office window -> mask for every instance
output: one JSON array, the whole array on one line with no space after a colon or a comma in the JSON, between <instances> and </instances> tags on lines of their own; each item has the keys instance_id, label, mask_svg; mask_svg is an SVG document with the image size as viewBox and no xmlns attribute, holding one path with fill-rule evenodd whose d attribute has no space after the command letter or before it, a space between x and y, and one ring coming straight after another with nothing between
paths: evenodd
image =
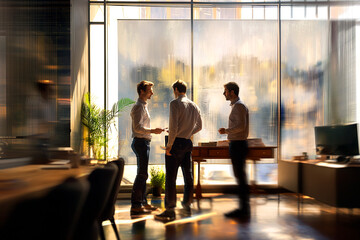
<instances>
[{"instance_id":1,"label":"office window","mask_svg":"<svg viewBox=\"0 0 360 240\"><path fill-rule=\"evenodd\" d=\"M180 78L189 84L188 96L200 106L204 118L203 130L194 137L194 143L225 139L217 133L219 127L226 126L230 108L223 95L223 84L229 81L239 82L240 88L240 97L250 109L250 138L261 138L265 145L277 146L279 141L281 149L280 157L287 159L306 151L310 157L315 157L315 149L313 128L317 125L345 123L359 120L360 116L358 91L360 87L358 63L360 62L359 45L359 6L354 5L348 6L344 3L334 5L307 1L298 1L293 5L284 3L281 7L280 22L278 22L278 7L270 1L239 1L230 3L220 0L221 3L210 6L205 1L160 4L150 1L148 5L140 6L134 0L134 5L121 6L117 3L107 2L106 17L106 69L106 84L94 88L101 93L99 98L106 101L108 108L122 96L137 100L136 85L140 80L149 80L155 83L153 98L148 102L153 127L168 125L168 103L173 99L171 87L172 82ZM130 148L131 140L131 124L128 111L120 117L117 127L118 131L111 139L109 152L127 157L127 167L136 168L135 156ZM202 167L200 175L204 184L233 184L234 180L230 162L225 160L209 160ZM263 159L257 166L257 180L261 183L277 183L277 166L276 159ZM164 151L159 147L164 145L164 134L153 137L150 164L164 164ZM98 7L93 21L99 21L103 10ZM248 167L249 175L253 175L254 169L251 163ZM101 69L94 74L104 75ZM193 14L191 14L191 4L193 4ZM282 73L279 80L279 68ZM182 185L182 179L177 182ZM281 39L280 50L278 44ZM281 93L280 103L278 97Z\"/></svg>"},{"instance_id":2,"label":"office window","mask_svg":"<svg viewBox=\"0 0 360 240\"><path fill-rule=\"evenodd\" d=\"M192 93L190 59L191 40L190 9L182 7L173 8L155 7L110 7L109 11L108 40L108 66L107 101L109 106L118 99L122 97L128 97L136 101L138 97L136 86L141 80L148 80L154 82L154 94L148 105L152 127L168 127L168 117L169 103L173 98L172 83L178 78L187 82L189 88L188 95ZM136 164L136 157L130 147L132 139L130 109L119 118L118 127L118 137L112 137L111 144L114 152L126 157L127 164ZM164 164L165 159L164 152L159 146L164 146L164 134L152 136L150 156L150 164Z\"/></svg>"},{"instance_id":3,"label":"office window","mask_svg":"<svg viewBox=\"0 0 360 240\"><path fill-rule=\"evenodd\" d=\"M203 120L203 130L193 138L195 143L208 141L225 140L227 136L218 134L219 127L228 127L228 118L231 108L223 95L223 85L229 81L238 82L240 89L239 98L249 107L250 127L249 138L260 138L265 145L276 146L277 142L277 21L253 20L242 20L242 15L223 15L223 19L217 20L214 14L211 20L206 16L199 15L199 19L194 20L194 99L198 104L202 112ZM206 164L202 164L202 172L204 184L215 184L234 183L232 168L229 160L213 160L209 159ZM258 176L262 176L263 182L276 183L276 165L260 164L257 166ZM253 175L253 168L249 167L249 175ZM226 8L229 13L232 8ZM266 181L264 175L269 176ZM210 8L210 13L214 10ZM261 9L264 14L264 8ZM269 163L273 162L272 158Z\"/></svg>"},{"instance_id":4,"label":"office window","mask_svg":"<svg viewBox=\"0 0 360 240\"><path fill-rule=\"evenodd\" d=\"M359 13L354 11L352 7L341 6L341 7L332 6L330 10L331 20L286 20L281 22L282 32L282 77L281 81L282 105L282 131L281 136L282 157L288 159L295 155L300 155L306 151L311 158L315 157L315 145L314 126L350 123L358 121L357 114L359 107L356 95L359 84L358 66L360 56L356 49L360 46L358 21Z\"/></svg>"}]
</instances>

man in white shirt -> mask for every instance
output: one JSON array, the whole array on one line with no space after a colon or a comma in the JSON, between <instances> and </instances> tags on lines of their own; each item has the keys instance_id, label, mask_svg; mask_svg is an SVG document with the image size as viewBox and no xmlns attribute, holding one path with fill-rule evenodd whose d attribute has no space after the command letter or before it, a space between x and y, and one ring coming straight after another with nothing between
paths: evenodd
<instances>
[{"instance_id":1,"label":"man in white shirt","mask_svg":"<svg viewBox=\"0 0 360 240\"><path fill-rule=\"evenodd\" d=\"M150 99L153 94L153 83L149 81L141 81L137 86L137 90L139 97L137 101L131 110L133 141L131 146L137 158L137 174L133 186L131 200L131 208L130 215L136 215L149 214L153 210L158 209L146 203L146 182L148 178L148 168L151 134L160 134L164 130L161 128L150 129L150 116L147 107L147 100Z\"/></svg>"},{"instance_id":2,"label":"man in white shirt","mask_svg":"<svg viewBox=\"0 0 360 240\"><path fill-rule=\"evenodd\" d=\"M190 206L192 201L193 193L193 182L191 158L191 154L193 146L191 139L192 135L198 132L202 129L202 122L199 107L186 96L186 83L178 79L172 86L175 98L170 104L169 131L168 142L166 148L166 154L165 158L166 172L165 195L165 204L166 210L162 213L155 216L155 220L168 221L175 220L176 194L176 179L179 166L181 166L184 178L184 195L182 205L187 214L191 214L191 210Z\"/></svg>"},{"instance_id":3,"label":"man in white shirt","mask_svg":"<svg viewBox=\"0 0 360 240\"><path fill-rule=\"evenodd\" d=\"M245 169L246 157L248 150L247 140L249 132L249 114L248 109L240 99L238 95L239 93L239 86L234 82L230 82L224 85L224 95L226 99L231 102L231 111L229 118L228 128L221 128L218 130L220 134L228 134L229 146L229 151L233 167L235 177L238 183L239 189L239 208L224 215L227 217L250 217L249 188L247 181L246 171Z\"/></svg>"}]
</instances>

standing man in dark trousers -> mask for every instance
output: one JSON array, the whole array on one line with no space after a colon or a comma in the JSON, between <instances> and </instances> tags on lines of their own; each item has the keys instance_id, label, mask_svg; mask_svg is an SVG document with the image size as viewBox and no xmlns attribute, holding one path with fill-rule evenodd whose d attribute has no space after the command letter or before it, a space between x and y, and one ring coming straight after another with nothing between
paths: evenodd
<instances>
[{"instance_id":1,"label":"standing man in dark trousers","mask_svg":"<svg viewBox=\"0 0 360 240\"><path fill-rule=\"evenodd\" d=\"M149 81L141 81L137 86L137 90L139 97L137 101L131 110L133 141L131 146L137 158L137 174L133 186L131 200L131 216L137 215L148 214L153 210L156 210L156 208L148 204L146 198L146 182L148 178L148 168L151 134L160 134L164 130L161 128L150 129L150 116L147 107L147 100L150 99L153 94L153 83Z\"/></svg>"},{"instance_id":2,"label":"standing man in dark trousers","mask_svg":"<svg viewBox=\"0 0 360 240\"><path fill-rule=\"evenodd\" d=\"M192 135L198 132L202 129L202 122L199 107L186 96L186 90L187 86L185 82L178 80L172 86L175 98L170 104L169 131L168 142L166 148L166 154L165 158L166 172L165 195L165 204L166 210L162 213L155 216L155 220L166 221L174 220L176 216L174 210L176 206L176 179L179 166L181 166L184 178L184 195L182 205L186 213L190 216L191 210L190 206L192 202L193 192L193 182L191 158L191 154L193 146L191 139Z\"/></svg>"},{"instance_id":3,"label":"standing man in dark trousers","mask_svg":"<svg viewBox=\"0 0 360 240\"><path fill-rule=\"evenodd\" d=\"M221 128L218 130L220 134L227 134L229 142L229 153L230 155L235 177L237 181L239 189L239 208L225 214L226 217L237 218L250 217L249 190L249 186L247 182L246 169L245 170L246 157L248 150L247 140L249 132L249 114L248 109L240 99L239 96L239 86L234 82L230 82L224 85L224 91L223 93L226 99L231 102L231 111L229 118L228 128Z\"/></svg>"}]
</instances>

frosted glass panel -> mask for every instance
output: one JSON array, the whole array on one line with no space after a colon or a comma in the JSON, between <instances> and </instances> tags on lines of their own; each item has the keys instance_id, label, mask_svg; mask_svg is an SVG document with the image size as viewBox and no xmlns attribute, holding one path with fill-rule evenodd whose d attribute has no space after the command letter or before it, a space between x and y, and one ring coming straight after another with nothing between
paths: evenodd
<instances>
[{"instance_id":1,"label":"frosted glass panel","mask_svg":"<svg viewBox=\"0 0 360 240\"><path fill-rule=\"evenodd\" d=\"M261 138L266 145L276 145L277 137L277 21L227 21L199 20L194 22L194 85L195 101L199 104L203 118L203 129L193 142L223 139L225 135L220 136L217 131L219 127L227 127L230 107L223 95L223 85L230 81L238 82L240 89L240 98L248 107L250 111L250 138Z\"/></svg>"},{"instance_id":2,"label":"frosted glass panel","mask_svg":"<svg viewBox=\"0 0 360 240\"><path fill-rule=\"evenodd\" d=\"M283 112L282 119L282 131L281 135L282 149L282 155L284 159L306 152L310 154L314 154L315 143L313 126L318 125L322 125L324 121L324 82L327 77L326 73L328 57L328 49L329 25L327 21L282 21L282 28L282 108Z\"/></svg>"},{"instance_id":3,"label":"frosted glass panel","mask_svg":"<svg viewBox=\"0 0 360 240\"><path fill-rule=\"evenodd\" d=\"M102 5L95 4L91 4L90 7L90 22L103 22L104 20L104 6Z\"/></svg>"},{"instance_id":4,"label":"frosted glass panel","mask_svg":"<svg viewBox=\"0 0 360 240\"><path fill-rule=\"evenodd\" d=\"M118 91L119 98L126 97L137 100L138 96L136 89L136 84L142 80L148 80L154 82L154 94L152 98L148 103L149 112L151 116L151 127L168 127L169 109L169 102L174 98L171 86L174 81L178 79L182 79L188 83L188 95L191 96L191 70L190 66L191 52L191 26L190 21L184 20L118 20L118 89L112 89ZM136 158L130 147L132 139L131 124L131 119L128 113L119 119L120 154L127 157L128 163L132 164L136 163ZM150 161L151 164L164 164L164 151L159 147L164 145L164 134L154 135L151 142Z\"/></svg>"},{"instance_id":5,"label":"frosted glass panel","mask_svg":"<svg viewBox=\"0 0 360 240\"><path fill-rule=\"evenodd\" d=\"M92 100L96 103L99 107L104 108L104 25L91 25L90 28L90 91L93 98Z\"/></svg>"},{"instance_id":6,"label":"frosted glass panel","mask_svg":"<svg viewBox=\"0 0 360 240\"><path fill-rule=\"evenodd\" d=\"M308 152L311 158L315 156L314 126L349 123L357 121L356 116L357 108L356 91L357 85L356 64L358 57L356 51L359 41L355 36L357 31L356 21L282 21L282 107L283 111L282 122L282 158L290 158L295 155L299 155L303 152Z\"/></svg>"}]
</instances>

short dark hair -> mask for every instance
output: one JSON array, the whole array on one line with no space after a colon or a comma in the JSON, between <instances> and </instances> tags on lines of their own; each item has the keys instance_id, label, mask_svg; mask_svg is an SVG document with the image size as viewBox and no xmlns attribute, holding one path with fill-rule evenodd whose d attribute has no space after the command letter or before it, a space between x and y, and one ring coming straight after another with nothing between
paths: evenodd
<instances>
[{"instance_id":1,"label":"short dark hair","mask_svg":"<svg viewBox=\"0 0 360 240\"><path fill-rule=\"evenodd\" d=\"M237 97L239 93L239 87L237 83L233 82L229 82L225 84L224 87L229 91L234 91L234 93Z\"/></svg>"},{"instance_id":2,"label":"short dark hair","mask_svg":"<svg viewBox=\"0 0 360 240\"><path fill-rule=\"evenodd\" d=\"M141 82L137 84L137 91L139 95L141 94L141 90L146 91L147 86L153 86L154 84L153 82L144 80L142 81Z\"/></svg>"},{"instance_id":3,"label":"short dark hair","mask_svg":"<svg viewBox=\"0 0 360 240\"><path fill-rule=\"evenodd\" d=\"M173 83L172 87L175 92L175 88L177 88L180 93L186 93L187 85L184 81L180 80L177 80L177 81Z\"/></svg>"}]
</instances>

